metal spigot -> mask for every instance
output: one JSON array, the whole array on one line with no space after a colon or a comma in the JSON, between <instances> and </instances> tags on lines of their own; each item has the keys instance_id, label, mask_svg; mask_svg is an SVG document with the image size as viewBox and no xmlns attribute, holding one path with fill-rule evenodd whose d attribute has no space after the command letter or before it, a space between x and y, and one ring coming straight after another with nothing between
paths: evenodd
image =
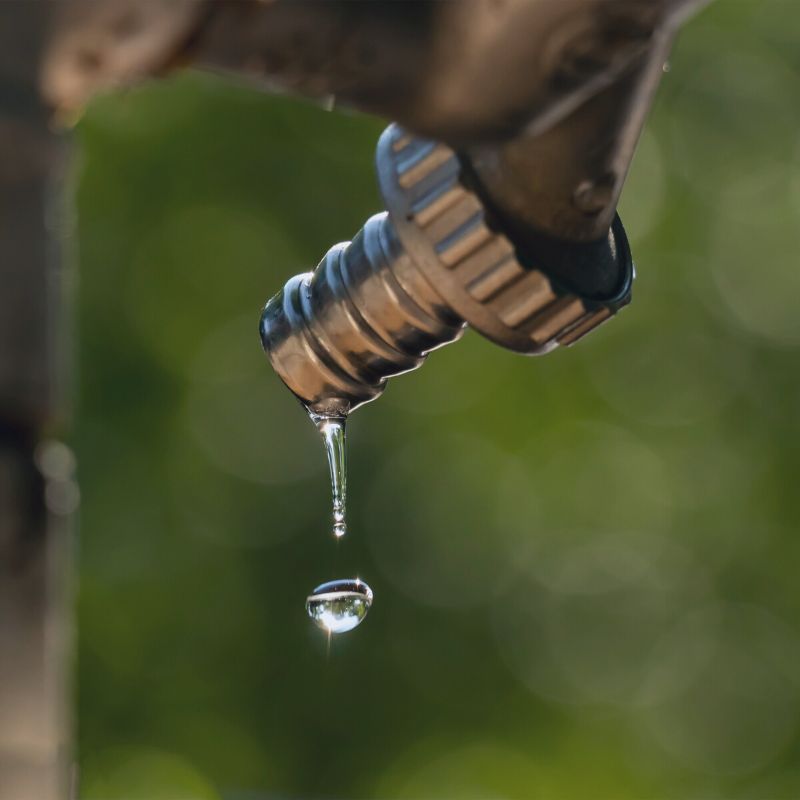
<instances>
[{"instance_id":1,"label":"metal spigot","mask_svg":"<svg viewBox=\"0 0 800 800\"><path fill-rule=\"evenodd\" d=\"M351 242L339 244L330 249L314 272L292 277L280 292L267 303L260 321L261 342L276 372L304 405L317 414L344 415L381 394L388 378L419 367L431 350L459 339L467 324L501 346L529 355L546 353L559 346L571 345L630 302L633 267L629 246L620 219L616 216L603 246L614 263L619 280L611 296L588 298L555 280L544 263L531 263L493 221L491 211L470 185L470 174L456 153L446 145L418 138L391 124L380 137L376 154L379 180L387 211L370 218Z\"/></svg>"}]
</instances>

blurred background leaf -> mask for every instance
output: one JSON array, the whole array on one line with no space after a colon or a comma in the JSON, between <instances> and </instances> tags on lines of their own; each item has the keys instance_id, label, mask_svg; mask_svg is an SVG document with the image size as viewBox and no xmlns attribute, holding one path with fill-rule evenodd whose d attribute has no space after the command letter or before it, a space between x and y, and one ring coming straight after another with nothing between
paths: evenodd
<instances>
[{"instance_id":1,"label":"blurred background leaf","mask_svg":"<svg viewBox=\"0 0 800 800\"><path fill-rule=\"evenodd\" d=\"M433 354L424 369L392 381L384 398L355 415L350 426L350 531L338 545L328 534L329 499L323 454L316 433L266 364L255 332L260 308L289 275L312 268L331 244L349 237L380 206L371 158L382 121L232 86L220 79L191 74L95 100L79 127L79 402L75 435L83 494L79 613L79 752L84 800L303 798L795 798L800 796L800 594L797 583L800 440L800 268L800 75L798 14L792 2L717 2L685 29L636 158L621 206L640 273L631 308L574 349L535 360L520 359L469 333L458 345ZM364 627L327 645L303 614L304 596L323 580L357 575L370 581L377 600Z\"/></svg>"}]
</instances>

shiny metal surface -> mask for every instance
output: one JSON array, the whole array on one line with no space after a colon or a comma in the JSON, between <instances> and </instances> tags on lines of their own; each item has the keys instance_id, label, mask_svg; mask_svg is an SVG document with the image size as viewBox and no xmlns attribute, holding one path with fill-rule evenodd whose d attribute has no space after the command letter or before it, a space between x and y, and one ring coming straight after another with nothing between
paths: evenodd
<instances>
[{"instance_id":1,"label":"shiny metal surface","mask_svg":"<svg viewBox=\"0 0 800 800\"><path fill-rule=\"evenodd\" d=\"M504 232L495 231L483 202L465 185L462 167L457 155L444 145L410 136L397 126L387 128L378 145L378 169L382 193L405 247L449 305L474 328L499 345L526 354L542 354L555 348L575 327L587 325L587 332L629 301L632 276L629 250L620 223L609 233L620 252L620 271L612 294L599 302L580 297L553 279L545 264L522 263L514 243Z\"/></svg>"},{"instance_id":2,"label":"shiny metal surface","mask_svg":"<svg viewBox=\"0 0 800 800\"><path fill-rule=\"evenodd\" d=\"M543 265L521 264L511 240L491 227L482 201L464 184L462 166L455 152L445 145L415 137L393 124L380 137L377 158L380 185L388 211L371 218L351 242L333 247L314 272L293 277L264 308L260 328L263 346L278 374L303 403L318 414L345 414L380 395L388 378L419 367L428 351L458 339L466 322L499 345L527 354L543 354L560 345L570 345L610 317L631 298L632 264L624 232L618 219L609 234L609 246L616 255L620 275L614 294L601 300L582 297L551 279Z\"/></svg>"},{"instance_id":3,"label":"shiny metal surface","mask_svg":"<svg viewBox=\"0 0 800 800\"><path fill-rule=\"evenodd\" d=\"M262 342L278 375L308 407L321 414L345 414L382 393L387 378L419 367L427 352L460 337L464 324L430 285L400 243L387 213L373 216L351 242L332 247L314 272L292 277L280 293L267 304L260 323Z\"/></svg>"}]
</instances>

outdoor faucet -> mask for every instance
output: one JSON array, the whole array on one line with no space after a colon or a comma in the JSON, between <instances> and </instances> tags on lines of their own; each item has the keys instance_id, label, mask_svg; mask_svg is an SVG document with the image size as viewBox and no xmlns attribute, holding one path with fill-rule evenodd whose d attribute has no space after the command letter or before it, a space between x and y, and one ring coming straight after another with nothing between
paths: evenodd
<instances>
[{"instance_id":1,"label":"outdoor faucet","mask_svg":"<svg viewBox=\"0 0 800 800\"><path fill-rule=\"evenodd\" d=\"M313 274L294 277L266 307L261 322L262 342L277 373L305 405L319 413L346 413L380 394L388 377L417 367L432 349L457 339L467 324L502 346L534 355L574 342L629 303L634 268L616 206L635 148L678 28L708 0L460 0L455 4L434 0L313 0L276 2L208 0L145 5L129 0L70 0L58 8L41 70L42 95L54 107L68 114L101 88L128 83L187 62L253 79L399 121L382 135L376 158L386 212L370 219L350 243L332 247Z\"/></svg>"}]
</instances>

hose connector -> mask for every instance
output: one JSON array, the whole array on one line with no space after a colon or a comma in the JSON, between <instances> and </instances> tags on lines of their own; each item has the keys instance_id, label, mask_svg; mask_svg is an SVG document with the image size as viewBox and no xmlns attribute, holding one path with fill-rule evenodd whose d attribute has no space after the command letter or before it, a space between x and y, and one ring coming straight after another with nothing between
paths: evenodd
<instances>
[{"instance_id":1,"label":"hose connector","mask_svg":"<svg viewBox=\"0 0 800 800\"><path fill-rule=\"evenodd\" d=\"M265 305L260 324L261 342L276 372L305 405L316 414L344 415L381 394L388 378L419 367L431 350L460 338L467 324L501 346L526 354L543 354L560 345L571 345L629 303L634 270L629 245L618 216L608 233L608 245L618 266L619 279L614 296L600 299L582 297L548 275L546 265L522 264L510 239L490 225L488 212L478 195L468 188L459 158L448 146L414 137L392 124L379 139L377 158L379 181L387 212L371 217L351 242L333 246L314 272L295 276Z\"/></svg>"}]
</instances>

